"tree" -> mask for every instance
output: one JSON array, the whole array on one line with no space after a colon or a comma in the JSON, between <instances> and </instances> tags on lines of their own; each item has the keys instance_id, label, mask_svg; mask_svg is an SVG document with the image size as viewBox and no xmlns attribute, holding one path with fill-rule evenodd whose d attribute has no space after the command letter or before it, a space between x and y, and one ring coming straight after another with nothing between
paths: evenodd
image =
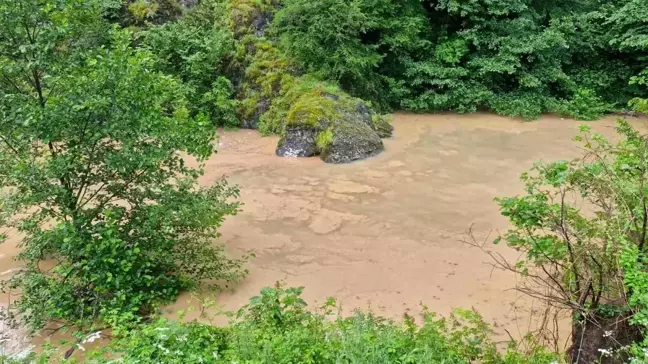
<instances>
[{"instance_id":1,"label":"tree","mask_svg":"<svg viewBox=\"0 0 648 364\"><path fill-rule=\"evenodd\" d=\"M84 1L0 0L0 184L3 188L0 221L22 233L20 260L25 262L24 269L4 284L6 289L19 289L20 296L12 308L31 329L38 329L52 319L79 325L100 321L113 326L134 322L151 311L155 304L173 299L179 290L195 287L202 279L237 280L243 276L242 261L225 258L222 247L211 245L224 216L236 213L238 204L232 200L239 192L222 181L209 188L196 188L196 182L202 171L185 161L191 156L200 163L212 155L215 130L211 122L202 116L190 117L185 105L183 89L175 79L155 72L151 53L130 48L131 33L106 26L101 20L101 9L96 3Z\"/></svg>"},{"instance_id":2,"label":"tree","mask_svg":"<svg viewBox=\"0 0 648 364\"><path fill-rule=\"evenodd\" d=\"M502 241L522 253L519 260L512 262L495 253L488 251L497 266L517 273L524 279L518 289L523 293L543 301L548 305L550 313L568 312L573 318L571 357L573 363L589 363L614 353L620 362L628 362L628 346L644 337L648 325L645 296L648 279L644 271L648 246L648 139L633 129L627 121L620 119L617 130L624 140L615 145L583 126L578 140L584 143L585 155L575 160L536 164L531 172L523 174L522 179L525 184L525 193L521 196L497 199L503 215L508 217L513 227L496 239L496 243Z\"/></svg>"}]
</instances>

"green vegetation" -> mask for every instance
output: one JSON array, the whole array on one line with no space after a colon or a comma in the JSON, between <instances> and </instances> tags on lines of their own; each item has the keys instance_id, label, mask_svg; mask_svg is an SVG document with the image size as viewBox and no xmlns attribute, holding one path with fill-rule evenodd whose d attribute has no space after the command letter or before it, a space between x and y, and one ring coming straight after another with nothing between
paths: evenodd
<instances>
[{"instance_id":1,"label":"green vegetation","mask_svg":"<svg viewBox=\"0 0 648 364\"><path fill-rule=\"evenodd\" d=\"M317 139L317 146L320 151L324 150L332 143L333 139L333 133L330 129L326 129L318 134Z\"/></svg>"},{"instance_id":2,"label":"green vegetation","mask_svg":"<svg viewBox=\"0 0 648 364\"><path fill-rule=\"evenodd\" d=\"M250 303L241 309L228 327L217 327L194 322L183 324L162 319L133 332L110 348L126 362L151 363L198 363L202 362L225 363L420 363L469 363L477 360L483 363L551 363L558 358L538 348L534 348L524 355L515 352L513 343L505 354L498 352L486 324L475 311L457 310L449 319L437 319L433 313L426 313L418 326L412 317L405 317L402 322L395 322L366 313L358 312L347 318L336 314L335 300L330 299L315 311L309 311L306 304L301 298L302 288L263 288L260 296L251 298Z\"/></svg>"},{"instance_id":3,"label":"green vegetation","mask_svg":"<svg viewBox=\"0 0 648 364\"><path fill-rule=\"evenodd\" d=\"M586 126L581 127L582 135L577 138L584 146L584 156L575 160L536 164L532 170L522 176L526 193L521 196L497 199L503 215L509 218L514 227L494 242L506 241L507 245L523 253L521 259L515 262L506 261L501 256L489 253L499 267L519 274L525 281L521 292L545 301L552 310L549 315L565 310L573 313L574 336L571 354L574 362L595 362L600 356L613 358L621 362L645 362L647 358L648 309L646 295L648 291L647 257L648 227L648 191L646 180L648 176L648 138L638 133L624 120L619 120L617 131L624 139L615 145L594 133Z\"/></svg>"},{"instance_id":4,"label":"green vegetation","mask_svg":"<svg viewBox=\"0 0 648 364\"><path fill-rule=\"evenodd\" d=\"M299 288L266 288L225 327L156 319L158 305L174 300L180 291L208 286L217 290L245 277L244 258L232 259L214 242L224 218L238 212L238 190L223 181L209 187L198 187L203 162L215 152L216 126L245 126L285 136L286 127L309 129L319 151L335 162L360 159L383 150L380 138L392 135L389 119L374 112L395 110L472 112L483 109L529 121L548 111L587 121L614 111L648 112L648 7L644 1L416 0L202 0L192 7L187 1L43 0L0 0L0 224L20 233L22 269L2 286L18 296L4 317L34 331L52 323L77 330L79 337L98 329L110 328L117 342L93 358L98 363L116 355L129 362L352 363L549 363L567 360L546 352L539 337L529 337L523 345L497 351L491 331L475 311L459 311L446 320L427 313L419 324L409 317L397 323L362 311L346 318L336 314L333 300L314 312L307 309ZM516 272L527 284L521 291L546 302L550 308L572 312L574 338L569 361L580 363L605 359L635 363L645 362L648 349L648 186L648 139L622 120L617 128L623 140L616 145L582 127L583 158L539 164L523 176L525 195L496 200L514 227L497 239L525 254L512 263L492 255L499 267ZM50 362L47 353L18 362ZM345 147L357 153L350 157L338 152Z\"/></svg>"},{"instance_id":5,"label":"green vegetation","mask_svg":"<svg viewBox=\"0 0 648 364\"><path fill-rule=\"evenodd\" d=\"M243 277L242 261L225 258L222 248L211 244L224 217L236 213L238 204L232 200L239 192L222 182L208 188L196 188L196 181L202 172L186 163L181 152L194 157L200 162L212 155L215 132L212 123L201 114L193 118L188 112L182 84L154 69L154 56L147 51L130 47L131 33L101 22L101 7L75 0L44 4L36 0L23 1L19 7L12 1L0 1L2 86L0 90L0 182L3 187L0 221L23 234L19 259L24 262L24 269L3 284L5 289L18 290L20 295L13 305L10 319L15 315L28 327L36 331L53 320L80 327L108 324L117 330L136 322L152 312L155 305L175 299L180 290L194 287L204 279L234 281Z\"/></svg>"},{"instance_id":6,"label":"green vegetation","mask_svg":"<svg viewBox=\"0 0 648 364\"><path fill-rule=\"evenodd\" d=\"M445 111L471 112L488 109L503 115L531 120L548 111L577 119L592 120L612 111L625 111L629 99L647 97L648 91L640 86L641 75L648 66L644 0L622 1L581 0L568 3L552 1L535 2L527 0L491 1L480 0L462 1L325 0L316 2L305 0L203 0L181 17L170 10L179 6L172 0L111 5L108 18L118 20L122 25L137 24L145 45L159 57L161 71L179 76L190 89L190 104L195 110L204 112L220 125L237 124L260 129L264 133L279 133L290 102L282 99L295 87L301 92L310 93L300 82L303 77L339 87L341 92L364 99L379 110ZM234 118L233 109L238 109L238 121ZM236 103L230 98L236 93Z\"/></svg>"},{"instance_id":7,"label":"green vegetation","mask_svg":"<svg viewBox=\"0 0 648 364\"><path fill-rule=\"evenodd\" d=\"M157 68L164 73L176 76L186 88L187 105L193 116L201 113L209 117L216 125L233 127L238 125L236 114L237 104L233 97L234 90L230 80L225 76L230 59L234 51L234 40L232 34L220 25L225 22L225 8L223 4L214 3L200 7L178 21L151 28L142 35L142 47L153 53Z\"/></svg>"},{"instance_id":8,"label":"green vegetation","mask_svg":"<svg viewBox=\"0 0 648 364\"><path fill-rule=\"evenodd\" d=\"M314 2L305 0L264 1L203 0L177 21L157 26L161 21L142 22L144 42L161 60L160 70L179 76L191 88L190 105L209 115L220 125L237 124L260 129L263 133L280 133L290 102L282 99L295 87L301 92L309 93L300 80L304 77L340 87L342 92L369 102L379 110L445 111L471 112L488 109L504 115L531 120L548 111L583 120L596 119L609 112L626 110L628 100L648 94L635 80L648 67L643 0L615 1L579 0L567 5L561 2L503 1L457 1L327 0ZM147 8L156 19L161 4L132 2L128 7ZM234 92L237 100L236 106L230 97ZM236 107L239 121L232 117ZM175 17L159 15L168 21Z\"/></svg>"},{"instance_id":9,"label":"green vegetation","mask_svg":"<svg viewBox=\"0 0 648 364\"><path fill-rule=\"evenodd\" d=\"M569 2L513 0L509 1L449 1L327 0L314 2L306 0L285 0L273 23L273 33L279 38L281 47L309 71L338 82L345 91L371 101L385 109L407 109L417 111L453 110L468 113L485 107L501 114L531 119L543 112L557 112L578 118L593 119L605 112L624 108L631 95L647 93L628 84L629 79L647 67L646 55L645 4L641 1L577 1Z\"/></svg>"}]
</instances>

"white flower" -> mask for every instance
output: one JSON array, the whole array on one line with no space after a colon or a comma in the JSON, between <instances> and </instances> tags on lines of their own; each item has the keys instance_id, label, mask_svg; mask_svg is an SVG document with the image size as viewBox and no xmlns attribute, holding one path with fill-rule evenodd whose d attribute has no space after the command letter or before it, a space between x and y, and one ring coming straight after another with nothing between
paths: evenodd
<instances>
[{"instance_id":1,"label":"white flower","mask_svg":"<svg viewBox=\"0 0 648 364\"><path fill-rule=\"evenodd\" d=\"M163 334L158 336L160 337L159 338L162 340L167 340L168 338L168 336Z\"/></svg>"},{"instance_id":2,"label":"white flower","mask_svg":"<svg viewBox=\"0 0 648 364\"><path fill-rule=\"evenodd\" d=\"M602 356L611 356L613 352L613 350L611 349L598 349Z\"/></svg>"},{"instance_id":3,"label":"white flower","mask_svg":"<svg viewBox=\"0 0 648 364\"><path fill-rule=\"evenodd\" d=\"M187 335L185 335L177 337L177 340L181 342L186 342L188 340Z\"/></svg>"},{"instance_id":4,"label":"white flower","mask_svg":"<svg viewBox=\"0 0 648 364\"><path fill-rule=\"evenodd\" d=\"M605 331L603 335L603 337L607 337L605 338L612 336L613 332L611 331Z\"/></svg>"}]
</instances>

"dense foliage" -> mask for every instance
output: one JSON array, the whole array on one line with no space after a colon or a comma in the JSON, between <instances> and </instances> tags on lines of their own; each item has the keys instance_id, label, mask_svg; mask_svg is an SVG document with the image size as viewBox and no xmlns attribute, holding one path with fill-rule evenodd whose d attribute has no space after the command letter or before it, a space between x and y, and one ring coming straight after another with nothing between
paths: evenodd
<instances>
[{"instance_id":1,"label":"dense foliage","mask_svg":"<svg viewBox=\"0 0 648 364\"><path fill-rule=\"evenodd\" d=\"M648 68L648 54L645 6L642 0L626 1L581 0L568 2L517 0L497 1L393 0L253 1L202 0L177 21L158 26L151 20L143 33L143 43L160 57L160 70L180 76L190 88L191 106L210 115L217 124L261 128L263 132L280 132L279 128L262 121L274 100L290 92L294 80L307 73L313 78L338 85L352 96L362 98L383 110L403 109L417 111L453 110L465 113L487 108L503 115L532 119L547 111L590 121L612 111L624 111L630 98L647 96L646 89L628 81ZM264 119L279 119L288 112L284 106L267 114ZM229 97L235 93L239 106ZM236 107L239 120L232 117Z\"/></svg>"},{"instance_id":2,"label":"dense foliage","mask_svg":"<svg viewBox=\"0 0 648 364\"><path fill-rule=\"evenodd\" d=\"M253 297L248 305L242 308L227 327L217 327L193 322L185 324L162 319L128 335L109 350L128 363L297 363L450 363L457 364L478 361L482 363L556 363L558 358L539 349L533 349L523 355L515 351L512 344L506 353L499 353L490 338L491 332L478 314L472 311L457 311L447 319L439 319L430 313L424 313L422 322L417 325L413 317L405 317L402 322L396 322L368 313L358 312L347 318L337 316L334 300L330 300L316 311L309 311L306 304L301 298L302 288L287 288L263 288L260 296Z\"/></svg>"},{"instance_id":3,"label":"dense foliage","mask_svg":"<svg viewBox=\"0 0 648 364\"><path fill-rule=\"evenodd\" d=\"M174 299L179 290L194 287L203 279L236 280L243 276L242 261L225 258L222 247L211 245L224 216L236 213L238 204L231 200L239 193L222 182L208 188L196 188L196 181L202 170L187 163L186 156L192 156L199 162L213 154L214 126L204 115L191 116L187 110L183 87L177 80L155 71L153 54L130 47L131 35L128 31L115 29L100 19L102 8L86 1L66 0L43 2L39 0L12 1L2 0L0 4L0 134L0 180L2 196L0 221L22 234L20 259L25 267L3 286L19 294L11 310L31 329L38 329L53 320L82 326L99 322L117 327L137 321L158 303Z\"/></svg>"},{"instance_id":4,"label":"dense foliage","mask_svg":"<svg viewBox=\"0 0 648 364\"><path fill-rule=\"evenodd\" d=\"M234 40L231 32L222 25L227 23L225 18L227 14L224 4L212 3L205 4L178 21L152 28L143 35L142 47L154 53L158 69L165 73L177 76L187 89L188 106L193 115L201 113L207 116L216 124L233 127L238 126L236 115L236 103L233 97L233 86L225 75L234 50Z\"/></svg>"},{"instance_id":5,"label":"dense foliage","mask_svg":"<svg viewBox=\"0 0 648 364\"><path fill-rule=\"evenodd\" d=\"M451 1L327 0L314 2L305 0L285 0L272 25L282 47L309 70L340 83L343 88L355 96L363 97L389 108L423 111L452 110L468 112L487 107L501 114L531 119L543 112L556 112L582 119L597 118L605 112L623 108L631 95L641 91L628 85L628 80L647 66L645 1L575 1L565 2L516 0L502 1Z\"/></svg>"},{"instance_id":6,"label":"dense foliage","mask_svg":"<svg viewBox=\"0 0 648 364\"><path fill-rule=\"evenodd\" d=\"M642 0L618 1L581 0L568 2L518 0L500 1L462 1L322 0L249 1L203 0L178 21L156 26L151 22L144 32L143 43L160 57L160 69L178 76L190 87L191 106L210 115L217 124L260 128L264 133L281 131L276 126L287 112L285 105L269 112L274 101L291 92L294 82L307 73L311 78L335 84L352 96L362 98L383 110L403 109L423 112L449 110L464 112L489 109L503 115L532 119L547 111L590 121L612 111L625 111L629 100L647 95L646 89L630 81L648 67L648 54L645 7ZM233 116L232 109L237 109L238 121ZM238 106L229 96L235 94Z\"/></svg>"}]
</instances>

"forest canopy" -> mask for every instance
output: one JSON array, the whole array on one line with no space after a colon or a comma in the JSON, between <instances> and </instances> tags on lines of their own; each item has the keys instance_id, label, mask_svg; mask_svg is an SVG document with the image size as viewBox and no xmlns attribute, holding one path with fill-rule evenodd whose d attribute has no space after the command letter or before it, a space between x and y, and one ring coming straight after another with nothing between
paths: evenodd
<instances>
[{"instance_id":1,"label":"forest canopy","mask_svg":"<svg viewBox=\"0 0 648 364\"><path fill-rule=\"evenodd\" d=\"M314 2L306 0L285 0L272 25L282 48L308 70L334 80L354 96L364 97L385 108L424 111L452 110L462 112L489 109L501 114L532 119L544 112L555 112L582 119L592 119L604 112L624 109L630 97L643 91L627 82L647 67L646 6L645 1L545 1L511 0L440 1L328 0Z\"/></svg>"},{"instance_id":2,"label":"forest canopy","mask_svg":"<svg viewBox=\"0 0 648 364\"><path fill-rule=\"evenodd\" d=\"M646 88L629 81L648 68L647 8L644 0L623 1L580 0L564 1L498 0L325 0L319 1L297 0L204 0L197 2L162 0L145 2L137 1L112 9L112 20L139 30L140 43L159 55L161 70L177 75L191 88L196 109L211 114L217 124L258 127L264 132L280 132L275 119L287 112L282 104L282 97L292 89L294 79L309 75L323 82L334 83L351 96L364 99L378 111L407 110L421 112L490 110L502 115L534 119L542 113L556 113L578 119L595 119L606 113L627 111L629 99L646 96ZM163 9L179 9L183 16ZM234 118L233 109L238 109L239 122ZM230 100L235 95L237 106Z\"/></svg>"}]
</instances>

